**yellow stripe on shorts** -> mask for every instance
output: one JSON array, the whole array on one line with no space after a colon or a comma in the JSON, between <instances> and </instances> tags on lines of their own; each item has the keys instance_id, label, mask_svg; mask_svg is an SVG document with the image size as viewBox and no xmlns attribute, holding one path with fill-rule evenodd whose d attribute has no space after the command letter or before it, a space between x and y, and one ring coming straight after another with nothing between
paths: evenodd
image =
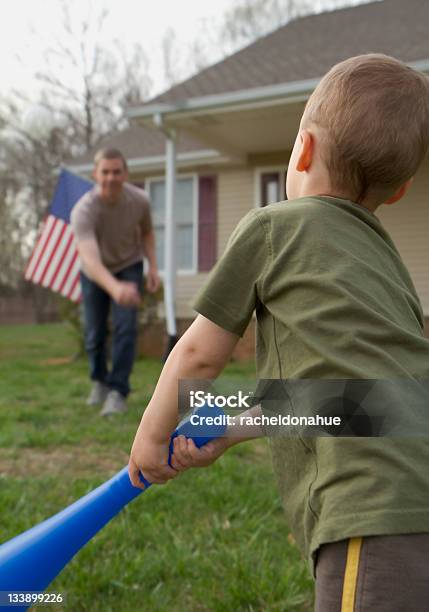
<instances>
[{"instance_id":1,"label":"yellow stripe on shorts","mask_svg":"<svg viewBox=\"0 0 429 612\"><path fill-rule=\"evenodd\" d=\"M362 542L362 538L350 538L348 545L347 557L345 571L343 588L341 612L353 612L354 610L356 591L360 554Z\"/></svg>"}]
</instances>

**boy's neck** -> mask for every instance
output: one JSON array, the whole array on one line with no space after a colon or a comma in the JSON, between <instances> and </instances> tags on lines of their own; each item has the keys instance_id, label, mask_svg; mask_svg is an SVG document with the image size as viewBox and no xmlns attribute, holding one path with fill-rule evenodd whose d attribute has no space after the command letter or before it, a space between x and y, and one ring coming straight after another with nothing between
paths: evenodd
<instances>
[{"instance_id":1,"label":"boy's neck","mask_svg":"<svg viewBox=\"0 0 429 612\"><path fill-rule=\"evenodd\" d=\"M326 197L338 199L347 201L358 207L366 209L369 213L373 215L375 211L378 206L373 206L363 203L357 202L349 197L346 197L342 195L335 195L328 193L317 193L319 194L314 194L315 197L319 196L320 197Z\"/></svg>"},{"instance_id":2,"label":"boy's neck","mask_svg":"<svg viewBox=\"0 0 429 612\"><path fill-rule=\"evenodd\" d=\"M377 209L380 203L376 204L366 199L361 202L357 202L353 194L332 188L328 180L321 180L319 181L309 181L306 185L305 183L301 185L300 193L298 197L325 196L339 199L349 201L367 209L372 213Z\"/></svg>"},{"instance_id":3,"label":"boy's neck","mask_svg":"<svg viewBox=\"0 0 429 612\"><path fill-rule=\"evenodd\" d=\"M352 198L349 195L341 194L334 192L331 193L325 192L323 193L312 194L315 196L325 196L348 201L361 207L366 208L369 212L373 214L379 205L375 205L364 201L362 202L357 202Z\"/></svg>"}]
</instances>

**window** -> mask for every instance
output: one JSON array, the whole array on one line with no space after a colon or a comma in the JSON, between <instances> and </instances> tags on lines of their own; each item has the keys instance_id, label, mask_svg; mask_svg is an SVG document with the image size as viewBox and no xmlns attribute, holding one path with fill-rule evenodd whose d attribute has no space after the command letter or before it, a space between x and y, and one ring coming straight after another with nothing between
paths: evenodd
<instances>
[{"instance_id":1,"label":"window","mask_svg":"<svg viewBox=\"0 0 429 612\"><path fill-rule=\"evenodd\" d=\"M256 188L257 198L257 205L263 207L271 203L277 202L286 199L285 190L285 173L284 169L266 169L257 171L257 184Z\"/></svg>"},{"instance_id":2,"label":"window","mask_svg":"<svg viewBox=\"0 0 429 612\"><path fill-rule=\"evenodd\" d=\"M196 271L196 236L197 232L196 223L196 182L193 177L177 178L175 198L176 220L177 269L183 271ZM165 179L153 179L147 182L151 202L152 218L156 241L156 252L159 269L164 271L165 265L164 259L165 231Z\"/></svg>"}]
</instances>

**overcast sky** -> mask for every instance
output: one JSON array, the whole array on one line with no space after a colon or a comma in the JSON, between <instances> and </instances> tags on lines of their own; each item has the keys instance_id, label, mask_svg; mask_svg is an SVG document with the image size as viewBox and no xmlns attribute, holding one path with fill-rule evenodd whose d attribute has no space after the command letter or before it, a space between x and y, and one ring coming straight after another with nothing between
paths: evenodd
<instances>
[{"instance_id":1,"label":"overcast sky","mask_svg":"<svg viewBox=\"0 0 429 612\"><path fill-rule=\"evenodd\" d=\"M224 13L235 5L239 4L239 0L64 0L74 20L79 23L87 18L90 7L97 13L103 5L109 10L109 16L104 25L103 36L106 46L115 39L119 39L126 47L139 40L147 54L149 61L149 73L153 82L152 96L167 88L164 76L162 53L162 43L165 33L172 28L176 37L176 46L180 49L181 60L186 62L186 55L192 42L200 32L203 21L213 33L218 30ZM31 94L37 86L33 75L44 66L43 53L47 46L56 46L51 43L61 31L62 0L0 0L3 12L0 22L0 55L2 64L0 95L14 86ZM313 0L312 5L315 12L333 4L328 0ZM221 55L215 51L209 58L211 62L221 60ZM354 4L371 0L344 0L344 4ZM190 71L185 69L183 75L179 73L180 78L188 77Z\"/></svg>"},{"instance_id":2,"label":"overcast sky","mask_svg":"<svg viewBox=\"0 0 429 612\"><path fill-rule=\"evenodd\" d=\"M83 18L87 15L88 7L91 3L96 7L102 4L109 8L109 17L105 25L105 38L112 40L117 37L126 44L140 40L149 57L152 76L156 81L155 85L159 90L162 78L161 57L161 42L166 31L172 27L175 31L179 42L186 47L193 38L203 19L209 19L215 24L226 9L234 5L234 0L91 0L69 0L68 5L75 16L81 14ZM33 76L43 63L43 49L55 35L60 23L61 3L57 0L2 0L3 15L0 21L0 55L2 63L2 78L1 87L3 91L15 86L31 90ZM17 62L17 56L20 56L24 64Z\"/></svg>"}]
</instances>

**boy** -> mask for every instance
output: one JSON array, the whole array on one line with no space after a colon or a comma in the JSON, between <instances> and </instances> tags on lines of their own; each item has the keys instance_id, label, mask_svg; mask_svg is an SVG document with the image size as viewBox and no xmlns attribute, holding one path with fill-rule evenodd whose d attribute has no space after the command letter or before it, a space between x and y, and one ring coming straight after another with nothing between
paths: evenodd
<instances>
[{"instance_id":1,"label":"boy","mask_svg":"<svg viewBox=\"0 0 429 612\"><path fill-rule=\"evenodd\" d=\"M234 230L226 250L194 305L200 314L170 355L139 427L131 453L129 469L132 482L137 487L139 470L151 482L163 483L188 468L208 465L230 446L242 440L232 426L227 436L199 450L183 437L176 439L171 468L167 463L169 437L177 423L177 380L216 378L256 309L258 379L346 379L429 380L429 342L423 337L423 313L411 279L395 247L374 213L380 203L392 204L403 197L427 151L429 142L429 86L427 78L392 58L374 53L349 59L333 67L317 86L306 106L289 163L286 186L289 200L249 212ZM316 437L307 439L278 436L272 438L274 465L280 481L288 521L301 549L311 560L316 574L316 611L357 610L370 612L422 610L429 598L427 567L429 555L429 444L425 438Z\"/></svg>"}]
</instances>

